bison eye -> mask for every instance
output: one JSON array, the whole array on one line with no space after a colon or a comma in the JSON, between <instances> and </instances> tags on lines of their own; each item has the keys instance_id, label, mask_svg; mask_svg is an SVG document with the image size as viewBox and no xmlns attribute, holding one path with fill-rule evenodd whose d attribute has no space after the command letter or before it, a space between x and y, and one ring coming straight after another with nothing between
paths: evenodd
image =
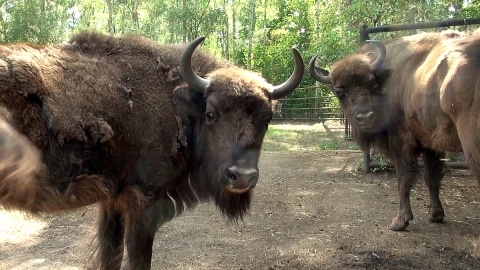
<instances>
[{"instance_id":1,"label":"bison eye","mask_svg":"<svg viewBox=\"0 0 480 270\"><path fill-rule=\"evenodd\" d=\"M206 118L207 122L211 122L215 120L215 115L211 112L207 112L206 114Z\"/></svg>"}]
</instances>

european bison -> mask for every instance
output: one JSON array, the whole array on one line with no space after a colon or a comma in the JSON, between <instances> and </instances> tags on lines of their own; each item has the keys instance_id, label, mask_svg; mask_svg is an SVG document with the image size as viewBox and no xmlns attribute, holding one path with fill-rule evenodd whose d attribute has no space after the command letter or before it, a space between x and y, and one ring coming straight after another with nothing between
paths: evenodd
<instances>
[{"instance_id":1,"label":"european bison","mask_svg":"<svg viewBox=\"0 0 480 270\"><path fill-rule=\"evenodd\" d=\"M234 66L195 49L204 40L200 37L187 46L159 44L137 36L114 37L95 33L83 33L73 37L68 44L45 46L14 44L0 46L0 204L9 209L17 209L32 212L57 212L96 203L100 203L98 235L99 245L94 267L102 269L120 269L125 241L130 269L150 269L154 235L159 226L201 202L213 200L223 214L232 220L239 220L249 209L252 189L260 176L257 165L263 139L272 116L272 109L276 100L289 94L300 84L304 69L302 58L297 50L293 50L296 65L292 75L284 84L274 87L257 74Z\"/></svg>"},{"instance_id":2,"label":"european bison","mask_svg":"<svg viewBox=\"0 0 480 270\"><path fill-rule=\"evenodd\" d=\"M443 222L444 212L439 196L440 182L443 176L444 163L441 159L445 156L445 152L457 152L464 151L471 169L480 183L480 51L480 35L470 35L453 31L447 31L440 33L426 33L391 40L383 43L377 42L363 45L354 53L346 56L333 65L330 74L325 70L315 67L315 56L309 63L309 74L318 81L329 85L333 92L339 100L341 108L351 122L355 141L365 150L371 147L377 148L391 160L397 171L398 190L400 203L397 215L389 226L390 230L398 231L405 229L413 218L409 198L411 189L417 177L418 169L417 158L420 154L425 165L424 178L430 197L429 212L429 220L433 222ZM480 238L473 256L480 257Z\"/></svg>"}]
</instances>

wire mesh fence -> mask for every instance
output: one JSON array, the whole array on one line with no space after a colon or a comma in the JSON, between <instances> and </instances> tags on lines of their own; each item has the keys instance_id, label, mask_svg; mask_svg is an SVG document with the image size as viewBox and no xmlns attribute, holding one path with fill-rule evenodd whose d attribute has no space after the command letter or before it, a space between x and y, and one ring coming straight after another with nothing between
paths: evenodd
<instances>
[{"instance_id":1,"label":"wire mesh fence","mask_svg":"<svg viewBox=\"0 0 480 270\"><path fill-rule=\"evenodd\" d=\"M343 113L338 105L338 101L334 95L328 95L324 94L325 91L315 85L310 87L305 87L297 89L297 91L305 93L304 97L289 97L279 100L279 101L274 114L274 120L296 121L301 122L322 122L328 120L336 120L343 121L344 119Z\"/></svg>"},{"instance_id":2,"label":"wire mesh fence","mask_svg":"<svg viewBox=\"0 0 480 270\"><path fill-rule=\"evenodd\" d=\"M319 96L317 97L295 98L288 98L280 100L275 111L274 116L274 120L283 120L305 122L322 122L328 120L343 120L344 118L342 112L338 106L332 106L332 100L336 97L332 96Z\"/></svg>"}]
</instances>

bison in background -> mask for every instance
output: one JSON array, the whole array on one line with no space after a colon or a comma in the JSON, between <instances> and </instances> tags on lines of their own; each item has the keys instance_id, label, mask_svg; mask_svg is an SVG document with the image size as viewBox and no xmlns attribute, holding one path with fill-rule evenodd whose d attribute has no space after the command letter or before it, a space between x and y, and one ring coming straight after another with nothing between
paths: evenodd
<instances>
[{"instance_id":1,"label":"bison in background","mask_svg":"<svg viewBox=\"0 0 480 270\"><path fill-rule=\"evenodd\" d=\"M43 212L56 212L99 203L98 249L94 267L102 269L117 269L121 267L125 242L129 259L127 267L131 269L150 269L154 235L159 226L201 202L213 200L224 215L233 220L241 219L249 209L252 191L259 177L258 163L262 142L272 116L275 100L289 95L301 83L304 67L300 54L294 48L295 68L290 78L280 86L272 86L258 74L236 67L195 49L204 40L200 37L187 46L159 44L137 36L114 37L95 33L83 33L73 37L68 44L45 46L21 44L0 45L0 204L9 209L18 209L34 213Z\"/></svg>"},{"instance_id":2,"label":"bison in background","mask_svg":"<svg viewBox=\"0 0 480 270\"><path fill-rule=\"evenodd\" d=\"M339 100L341 108L352 124L354 139L364 151L374 147L386 155L395 166L397 173L399 204L398 213L388 228L395 231L404 230L413 218L409 197L411 188L414 184L419 170L417 159L421 154L425 167L424 181L428 189L430 199L428 215L431 222L443 222L444 212L439 196L440 182L443 176L444 163L442 159L447 151L456 152L464 151L470 167L480 185L480 35L470 35L453 31L447 31L439 33L426 33L396 39L384 42L373 42L365 44L352 54L348 55L334 63L330 73L323 69L315 67L316 56L309 63L309 74L318 81L328 85ZM480 258L480 238L473 255Z\"/></svg>"}]
</instances>

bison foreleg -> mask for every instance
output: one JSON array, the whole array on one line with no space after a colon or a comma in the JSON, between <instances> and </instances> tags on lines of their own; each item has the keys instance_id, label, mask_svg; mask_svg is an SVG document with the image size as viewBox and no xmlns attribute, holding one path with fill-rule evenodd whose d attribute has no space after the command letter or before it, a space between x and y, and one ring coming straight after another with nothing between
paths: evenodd
<instances>
[{"instance_id":1,"label":"bison foreleg","mask_svg":"<svg viewBox=\"0 0 480 270\"><path fill-rule=\"evenodd\" d=\"M430 222L443 222L444 216L444 210L441 203L439 196L440 184L444 174L443 172L444 162L440 160L444 155L428 149L425 149L422 156L424 162L425 172L424 177L424 181L429 193L430 201L428 214Z\"/></svg>"},{"instance_id":2,"label":"bison foreleg","mask_svg":"<svg viewBox=\"0 0 480 270\"><path fill-rule=\"evenodd\" d=\"M101 205L99 213L98 244L99 244L98 253L95 262L94 268L103 270L120 269L123 257L124 245L124 234L125 232L123 218L115 205L112 201L103 201Z\"/></svg>"},{"instance_id":3,"label":"bison foreleg","mask_svg":"<svg viewBox=\"0 0 480 270\"><path fill-rule=\"evenodd\" d=\"M175 205L169 197L164 198L160 198L146 204L143 209L139 208L134 204L131 203L127 204L129 208L124 208L126 229L126 242L129 261L128 269L135 270L146 270L151 268L152 253L154 237L157 230L160 225L172 219L175 215ZM128 196L128 201L130 201L137 196Z\"/></svg>"},{"instance_id":4,"label":"bison foreleg","mask_svg":"<svg viewBox=\"0 0 480 270\"><path fill-rule=\"evenodd\" d=\"M408 153L401 153L401 151L397 151L393 153L400 154L394 158L394 162L397 173L397 180L399 200L399 206L398 211L396 216L388 227L391 230L395 231L399 231L403 230L408 227L410 221L413 220L413 214L411 208L410 199L410 195L411 187L413 186L417 176L418 169L418 165L416 155L413 150L411 151L405 151Z\"/></svg>"}]
</instances>

